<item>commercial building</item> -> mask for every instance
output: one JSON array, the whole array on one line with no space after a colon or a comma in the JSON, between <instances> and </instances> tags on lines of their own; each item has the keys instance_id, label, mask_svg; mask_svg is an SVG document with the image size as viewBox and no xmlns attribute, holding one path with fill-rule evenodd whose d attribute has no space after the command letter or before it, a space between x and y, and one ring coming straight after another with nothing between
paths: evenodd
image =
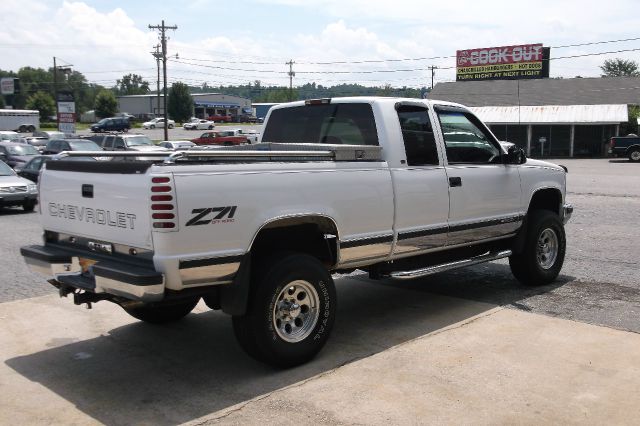
<instances>
[{"instance_id":1,"label":"commercial building","mask_svg":"<svg viewBox=\"0 0 640 426\"><path fill-rule=\"evenodd\" d=\"M621 126L629 121L628 106L640 104L640 77L620 77L616 78L590 78L510 80L464 81L436 84L428 98L454 102L466 105L487 124L499 139L513 142L524 149L531 157L598 157L606 154L606 145L611 137L620 134Z\"/></svg>"},{"instance_id":2,"label":"commercial building","mask_svg":"<svg viewBox=\"0 0 640 426\"><path fill-rule=\"evenodd\" d=\"M227 115L232 115L253 114L253 111L250 99L216 93L198 93L192 95L194 102L194 116L204 118L214 114ZM157 116L163 115L164 98L162 94L158 97L158 94L139 95L121 96L117 97L119 111L128 113L138 117Z\"/></svg>"}]
</instances>

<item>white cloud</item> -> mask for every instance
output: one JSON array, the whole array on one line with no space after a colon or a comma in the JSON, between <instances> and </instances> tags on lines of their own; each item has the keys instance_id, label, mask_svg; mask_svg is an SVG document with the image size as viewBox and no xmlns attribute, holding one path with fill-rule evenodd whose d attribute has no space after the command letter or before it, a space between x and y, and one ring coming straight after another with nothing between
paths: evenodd
<instances>
[{"instance_id":1,"label":"white cloud","mask_svg":"<svg viewBox=\"0 0 640 426\"><path fill-rule=\"evenodd\" d=\"M148 52L157 39L153 33L136 28L135 24L122 9L117 8L108 13L101 13L84 3L64 1L59 8L53 10L34 0L10 1L11 21L22 24L5 26L5 32L0 35L0 42L8 47L3 47L3 69L9 68L15 70L23 66L29 66L47 68L53 66L53 56L59 57L59 64L71 63L74 70L85 72L89 80L103 80L120 77L122 73L104 72L95 72L123 69L153 68L153 60Z\"/></svg>"}]
</instances>

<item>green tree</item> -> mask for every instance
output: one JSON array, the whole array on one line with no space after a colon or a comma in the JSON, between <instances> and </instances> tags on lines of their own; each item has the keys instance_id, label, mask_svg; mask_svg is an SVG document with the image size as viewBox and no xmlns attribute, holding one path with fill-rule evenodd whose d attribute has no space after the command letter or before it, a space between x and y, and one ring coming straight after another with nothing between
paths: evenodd
<instances>
[{"instance_id":1,"label":"green tree","mask_svg":"<svg viewBox=\"0 0 640 426\"><path fill-rule=\"evenodd\" d=\"M640 72L638 63L634 61L630 60L626 60L619 58L611 60L605 60L604 64L600 67L603 73L602 77L636 77L640 76Z\"/></svg>"},{"instance_id":2,"label":"green tree","mask_svg":"<svg viewBox=\"0 0 640 426\"><path fill-rule=\"evenodd\" d=\"M40 114L40 121L49 121L49 117L55 114L55 103L53 97L48 93L42 91L38 91L27 98L25 108L33 110L38 110Z\"/></svg>"},{"instance_id":3,"label":"green tree","mask_svg":"<svg viewBox=\"0 0 640 426\"><path fill-rule=\"evenodd\" d=\"M117 101L112 91L104 89L98 93L95 99L94 109L97 117L103 118L113 116L117 111Z\"/></svg>"},{"instance_id":4,"label":"green tree","mask_svg":"<svg viewBox=\"0 0 640 426\"><path fill-rule=\"evenodd\" d=\"M118 79L115 86L114 90L116 94L121 96L130 95L136 95L147 94L150 90L149 83L146 81L144 81L142 76L135 74L127 74L122 77L122 79Z\"/></svg>"},{"instance_id":5,"label":"green tree","mask_svg":"<svg viewBox=\"0 0 640 426\"><path fill-rule=\"evenodd\" d=\"M172 84L171 88L169 89L167 111L170 117L178 122L186 122L193 114L194 102L189 89L188 85L180 82L177 82Z\"/></svg>"}]
</instances>

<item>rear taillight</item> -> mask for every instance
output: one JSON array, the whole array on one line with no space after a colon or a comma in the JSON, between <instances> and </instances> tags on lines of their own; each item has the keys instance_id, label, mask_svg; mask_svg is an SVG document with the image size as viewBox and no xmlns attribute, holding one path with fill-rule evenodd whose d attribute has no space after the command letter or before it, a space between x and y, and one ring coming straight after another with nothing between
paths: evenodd
<instances>
[{"instance_id":1,"label":"rear taillight","mask_svg":"<svg viewBox=\"0 0 640 426\"><path fill-rule=\"evenodd\" d=\"M615 140L616 139L612 138L610 140L610 146L611 148L615 147Z\"/></svg>"},{"instance_id":2,"label":"rear taillight","mask_svg":"<svg viewBox=\"0 0 640 426\"><path fill-rule=\"evenodd\" d=\"M151 179L151 192L150 196L151 206L151 220L153 229L158 231L163 230L171 231L177 229L177 214L174 202L175 198L174 194L175 190L170 176L153 176Z\"/></svg>"}]
</instances>

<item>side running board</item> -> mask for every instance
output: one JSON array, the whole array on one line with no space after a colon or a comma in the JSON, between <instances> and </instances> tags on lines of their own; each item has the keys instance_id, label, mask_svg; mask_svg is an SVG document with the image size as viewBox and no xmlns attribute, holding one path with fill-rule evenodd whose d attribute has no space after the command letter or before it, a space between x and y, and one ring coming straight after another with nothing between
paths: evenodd
<instances>
[{"instance_id":1,"label":"side running board","mask_svg":"<svg viewBox=\"0 0 640 426\"><path fill-rule=\"evenodd\" d=\"M414 279L446 271L490 261L496 260L511 256L512 252L511 250L504 250L502 251L495 251L486 253L472 258L431 266L424 268L408 271L399 271L390 273L384 277L401 280L405 280Z\"/></svg>"}]
</instances>

